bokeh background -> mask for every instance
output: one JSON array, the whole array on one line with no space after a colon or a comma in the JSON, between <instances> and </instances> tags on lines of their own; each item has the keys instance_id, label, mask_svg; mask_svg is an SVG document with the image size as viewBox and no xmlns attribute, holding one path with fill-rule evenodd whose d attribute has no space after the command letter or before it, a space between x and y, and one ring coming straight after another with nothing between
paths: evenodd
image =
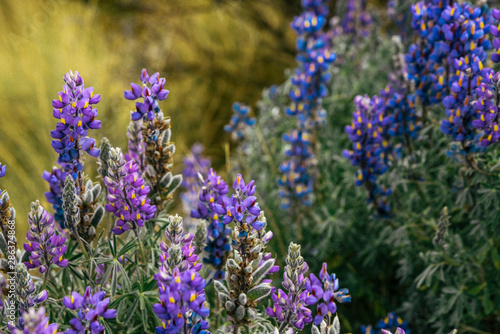
<instances>
[{"instance_id":1,"label":"bokeh background","mask_svg":"<svg viewBox=\"0 0 500 334\"><path fill-rule=\"evenodd\" d=\"M177 147L176 160L177 172L182 168L182 157L193 143L200 142L206 146L206 152L216 169L224 167L227 157L227 134L221 129L230 118L232 101L241 101L253 106L261 95L262 89L284 80L284 71L295 66L294 34L289 27L290 20L300 12L300 1L270 0L167 0L138 1L134 0L81 1L61 0L1 0L0 5L0 115L0 162L8 165L8 175L1 180L0 188L8 190L13 204L17 211L17 236L22 239L26 231L29 203L37 199L45 201L43 193L49 189L41 177L44 170L50 171L58 156L51 147L50 131L55 128L56 121L52 116L51 102L63 86L62 76L69 70L79 71L88 86L93 86L103 99L98 106L102 129L93 134L99 141L104 135L116 146L125 147L129 112L135 103L123 99L123 91L129 88L129 82L138 82L141 68L146 68L151 72L159 71L166 79L170 95L161 108L172 118L173 139ZM88 172L92 174L95 169L95 159L87 157ZM330 9L335 12L336 4L333 0ZM374 7L382 3L372 2L368 5Z\"/></svg>"}]
</instances>

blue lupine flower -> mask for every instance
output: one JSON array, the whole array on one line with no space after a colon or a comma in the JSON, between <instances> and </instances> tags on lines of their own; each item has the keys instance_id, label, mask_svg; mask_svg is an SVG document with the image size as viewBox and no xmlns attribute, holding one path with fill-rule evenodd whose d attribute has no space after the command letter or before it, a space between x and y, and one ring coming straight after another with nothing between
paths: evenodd
<instances>
[{"instance_id":1,"label":"blue lupine flower","mask_svg":"<svg viewBox=\"0 0 500 334\"><path fill-rule=\"evenodd\" d=\"M215 271L213 279L223 279L225 276L224 266L231 248L228 237L231 231L226 226L232 219L228 211L224 209L228 199L226 195L229 189L225 181L211 168L206 177L204 184L199 193L199 202L197 208L191 211L191 217L199 219L207 220L207 239L204 251L205 256L203 262L214 267Z\"/></svg>"},{"instance_id":2,"label":"blue lupine flower","mask_svg":"<svg viewBox=\"0 0 500 334\"><path fill-rule=\"evenodd\" d=\"M297 128L284 135L283 140L290 144L290 148L285 152L286 156L285 161L281 163L280 170L284 175L278 181L280 188L280 195L283 199L282 208L289 208L295 198L302 204L308 205L312 203L312 191L315 173L315 159L311 143L315 128L326 123L326 111L322 106L322 99L327 96L328 90L326 85L331 79L329 68L336 58L335 54L331 52L329 38L323 31L327 20L328 8L326 0L302 0L303 13L292 21L291 26L298 36L296 46L298 53L296 58L299 64L290 80L294 86L289 94L292 103L286 110L287 115L297 117Z\"/></svg>"},{"instance_id":3,"label":"blue lupine flower","mask_svg":"<svg viewBox=\"0 0 500 334\"><path fill-rule=\"evenodd\" d=\"M385 116L385 108L384 101L375 95L371 100L368 96L356 96L355 103L357 109L353 114L353 119L352 124L344 127L353 145L353 150L343 150L343 156L349 160L353 166L359 166L355 184L358 186L364 185L368 191L368 200L374 204L381 215L387 215L390 210L389 204L382 198L390 194L390 189L384 189L378 186L376 179L377 176L385 173L388 168L388 164L394 157L394 148L388 140L388 130L391 126L391 118Z\"/></svg>"},{"instance_id":4,"label":"blue lupine flower","mask_svg":"<svg viewBox=\"0 0 500 334\"><path fill-rule=\"evenodd\" d=\"M406 334L410 334L411 332L409 328L408 322L404 321L393 312L389 312L384 319L379 320L376 326L369 325L367 326L361 326L361 330L362 334L378 334L382 333L382 330L396 331L398 327L406 333Z\"/></svg>"},{"instance_id":5,"label":"blue lupine flower","mask_svg":"<svg viewBox=\"0 0 500 334\"><path fill-rule=\"evenodd\" d=\"M253 126L256 122L256 119L249 116L251 108L245 105L235 102L232 107L233 111L233 115L231 118L230 123L224 126L225 131L230 133L234 141L246 139L246 132L248 128Z\"/></svg>"}]
</instances>

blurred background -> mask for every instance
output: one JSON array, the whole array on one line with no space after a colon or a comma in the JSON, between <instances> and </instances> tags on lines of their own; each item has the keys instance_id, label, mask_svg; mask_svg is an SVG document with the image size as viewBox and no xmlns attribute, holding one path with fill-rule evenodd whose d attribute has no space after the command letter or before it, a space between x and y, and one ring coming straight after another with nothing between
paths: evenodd
<instances>
[{"instance_id":1,"label":"blurred background","mask_svg":"<svg viewBox=\"0 0 500 334\"><path fill-rule=\"evenodd\" d=\"M0 29L3 33L0 42L0 114L0 162L8 165L8 175L1 180L0 188L8 190L13 204L17 211L17 236L23 239L27 226L26 215L29 209L29 203L37 199L45 201L43 193L49 189L41 177L44 170L50 171L56 163L57 155L51 147L50 131L55 128L56 121L52 116L51 102L63 86L63 75L70 69L81 73L87 87L93 86L102 99L98 106L102 129L91 134L98 141L105 135L114 146L126 147L126 130L129 120L129 112L135 103L123 99L123 91L129 88L129 82L138 82L141 69L145 68L152 73L158 71L166 78L170 96L161 106L165 114L172 118L173 139L177 147L175 168L179 172L182 167L182 158L193 143L200 142L204 144L215 168L223 166L226 158L224 144L229 138L222 128L229 121L232 101L239 101L252 105L259 99L263 88L285 81L284 71L295 66L295 36L288 24L300 11L300 1L270 0L237 1L233 0L157 0L145 1L125 0L89 1L53 0L1 0L0 5ZM87 157L87 170L95 181L95 158ZM331 1L332 13L335 9L335 1Z\"/></svg>"}]
</instances>

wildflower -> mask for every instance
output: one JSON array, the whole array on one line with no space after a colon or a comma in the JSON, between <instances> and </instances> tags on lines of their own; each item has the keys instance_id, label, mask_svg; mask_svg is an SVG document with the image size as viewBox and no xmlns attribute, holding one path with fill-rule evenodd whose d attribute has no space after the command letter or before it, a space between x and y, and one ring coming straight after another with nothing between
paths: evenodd
<instances>
[{"instance_id":1,"label":"wildflower","mask_svg":"<svg viewBox=\"0 0 500 334\"><path fill-rule=\"evenodd\" d=\"M359 166L355 183L358 186L364 185L367 189L368 193L368 200L374 204L381 215L388 215L390 208L383 198L389 195L391 191L379 187L376 181L377 176L385 173L388 167L389 161L393 159L392 151L393 147L387 139L387 129L390 124L384 113L385 111L383 100L375 96L371 99L367 96L356 96L355 101L357 110L353 114L353 119L352 124L344 127L353 145L353 150L343 150L343 156L349 160L353 166Z\"/></svg>"},{"instance_id":2,"label":"wildflower","mask_svg":"<svg viewBox=\"0 0 500 334\"><path fill-rule=\"evenodd\" d=\"M207 221L207 237L203 255L204 255L203 262L214 267L215 271L213 275L213 279L223 279L225 276L224 266L231 248L228 237L231 231L225 226L232 221L232 214L226 206L228 199L226 195L229 189L225 181L211 168L204 181L204 184L199 193L199 201L197 209L191 211L191 217L201 219Z\"/></svg>"},{"instance_id":3,"label":"wildflower","mask_svg":"<svg viewBox=\"0 0 500 334\"><path fill-rule=\"evenodd\" d=\"M96 333L103 333L105 328L101 323L102 319L112 319L116 317L116 309L108 309L110 298L105 298L105 293L103 290L92 295L90 285L85 290L83 296L75 291L72 292L70 297L64 297L62 301L63 305L68 309L76 312L77 316L69 321L71 328L65 331L65 334Z\"/></svg>"},{"instance_id":4,"label":"wildflower","mask_svg":"<svg viewBox=\"0 0 500 334\"><path fill-rule=\"evenodd\" d=\"M135 122L142 121L142 126L139 124L133 124L135 134L133 147L131 148L132 160L136 159L133 157L137 154L137 162L142 174L138 176L143 177L146 184L150 189L149 197L152 203L156 208L155 215L160 214L172 199L172 193L180 184L183 176L179 175L172 176L173 158L173 154L175 151L175 145L170 142L171 133L170 128L170 118L165 118L157 102L167 99L169 91L164 88L165 82L165 78L160 78L158 72L150 76L144 68L140 75L142 87L134 83L131 84L131 90L124 93L124 97L129 100L142 99L142 102L135 102L136 110L131 113L131 120ZM139 143L139 129L142 133L141 145ZM144 151L145 165L143 165L142 161L143 147ZM134 145L138 145L136 149Z\"/></svg>"},{"instance_id":5,"label":"wildflower","mask_svg":"<svg viewBox=\"0 0 500 334\"><path fill-rule=\"evenodd\" d=\"M204 306L205 298L205 280L201 278L196 270L191 269L181 273L178 268L173 268L172 273L165 276L154 276L160 288L160 303L154 305L153 310L162 322L162 326L156 328L156 333L177 333L182 332L187 334L191 333L208 334L208 322L200 319L197 323L193 324L193 314L203 317L208 317L209 313L209 309ZM181 331L188 322L191 327L187 332Z\"/></svg>"},{"instance_id":6,"label":"wildflower","mask_svg":"<svg viewBox=\"0 0 500 334\"><path fill-rule=\"evenodd\" d=\"M384 331L387 331L383 333L389 333L395 329L395 333L403 333L410 334L410 330L408 324L408 322L404 321L393 312L389 312L384 319L379 320L376 326L374 327L370 325L368 326L361 326L361 330L363 334L378 334Z\"/></svg>"},{"instance_id":7,"label":"wildflower","mask_svg":"<svg viewBox=\"0 0 500 334\"><path fill-rule=\"evenodd\" d=\"M29 309L22 314L22 318L19 321L21 325L21 329L15 328L12 332L12 334L62 334L56 330L58 330L59 325L54 323L52 324L49 323L49 317L45 316L45 307L40 307L37 312L33 307Z\"/></svg>"},{"instance_id":8,"label":"wildflower","mask_svg":"<svg viewBox=\"0 0 500 334\"><path fill-rule=\"evenodd\" d=\"M133 160L137 164L139 168L140 175L143 175L146 167L145 158L145 145L142 134L142 119L137 121L131 121L127 129L128 145L128 150L129 160Z\"/></svg>"},{"instance_id":9,"label":"wildflower","mask_svg":"<svg viewBox=\"0 0 500 334\"><path fill-rule=\"evenodd\" d=\"M307 307L306 299L308 293L305 289L305 278L304 276L309 267L300 254L300 245L290 243L283 276L283 286L287 293L280 289L275 293L271 297L274 303L272 308L268 307L265 312L268 316L276 318L281 324L282 329L288 326L292 326L300 330L304 329L304 325L312 322L311 312Z\"/></svg>"},{"instance_id":10,"label":"wildflower","mask_svg":"<svg viewBox=\"0 0 500 334\"><path fill-rule=\"evenodd\" d=\"M62 198L64 186L64 182L68 174L61 168L53 167L52 172L44 171L42 176L45 181L49 184L49 191L44 194L46 198L47 202L49 202L54 210L54 219L61 229L65 227L63 204L63 200Z\"/></svg>"},{"instance_id":11,"label":"wildflower","mask_svg":"<svg viewBox=\"0 0 500 334\"><path fill-rule=\"evenodd\" d=\"M306 278L305 287L309 293L306 299L306 304L311 305L317 303L317 314L314 318L314 324L317 326L323 321L325 317L330 317L337 312L337 308L335 301L342 303L350 302L351 298L348 289L339 289L339 281L335 274L328 275L327 266L324 262L318 278L312 273L309 278Z\"/></svg>"},{"instance_id":12,"label":"wildflower","mask_svg":"<svg viewBox=\"0 0 500 334\"><path fill-rule=\"evenodd\" d=\"M0 192L0 223L1 233L7 237L9 228L8 225L10 222L14 222L16 218L16 211L11 202L10 203L10 198L8 192L4 190L4 191Z\"/></svg>"},{"instance_id":13,"label":"wildflower","mask_svg":"<svg viewBox=\"0 0 500 334\"><path fill-rule=\"evenodd\" d=\"M232 138L236 141L245 139L246 135L245 133L247 129L255 124L256 120L255 118L250 118L249 116L251 108L245 105L235 102L232 107L233 112L233 116L231 118L230 123L224 126L224 131L231 133Z\"/></svg>"},{"instance_id":14,"label":"wildflower","mask_svg":"<svg viewBox=\"0 0 500 334\"><path fill-rule=\"evenodd\" d=\"M144 226L144 222L152 218L156 210L155 206L150 204L150 199L146 198L150 191L150 186L145 186L145 182L139 174L139 168L133 160L125 161L122 153L119 148L113 149L110 150L110 155L108 176L105 177L104 181L108 189L108 194L107 199L109 203L104 206L108 212L112 212L118 219L113 230L115 234L119 235L130 229L136 229Z\"/></svg>"},{"instance_id":15,"label":"wildflower","mask_svg":"<svg viewBox=\"0 0 500 334\"><path fill-rule=\"evenodd\" d=\"M55 225L53 217L37 201L31 204L31 210L27 217L30 225L30 229L27 234L27 243L24 244L24 248L29 254L29 259L25 264L28 269L39 268L40 273L44 273L49 268L52 263L60 267L66 267L68 264L68 260L63 258L64 253L66 252L67 246L65 245L66 239L64 236L55 234Z\"/></svg>"},{"instance_id":16,"label":"wildflower","mask_svg":"<svg viewBox=\"0 0 500 334\"><path fill-rule=\"evenodd\" d=\"M258 301L270 294L273 289L270 284L272 280L264 279L266 275L277 272L280 268L275 265L275 261L270 253L264 253L267 244L273 236L272 232L266 232L267 221L256 200L255 193L255 185L253 180L247 184L239 174L233 184L234 194L225 200L225 205L227 212L222 221L226 223L235 222L232 247L234 251L234 258L227 260L226 265L227 278L226 276L227 287L220 281L214 281L216 291L219 299L231 318L232 323L236 332L240 326L251 326L257 315L256 305Z\"/></svg>"},{"instance_id":17,"label":"wildflower","mask_svg":"<svg viewBox=\"0 0 500 334\"><path fill-rule=\"evenodd\" d=\"M53 111L53 116L60 121L51 133L52 140L52 146L59 155L58 161L64 169L72 173L75 180L76 178L76 173L81 172L83 168L83 164L81 161L81 151L85 151L90 155L96 157L99 155L99 150L94 147L96 141L87 135L89 129L99 129L102 123L96 119L98 114L97 109L93 108L94 105L100 102L100 94L94 94L94 88L85 88L83 80L78 72L74 73L70 71L64 75L65 86L62 91L58 93L59 98L52 101Z\"/></svg>"}]
</instances>

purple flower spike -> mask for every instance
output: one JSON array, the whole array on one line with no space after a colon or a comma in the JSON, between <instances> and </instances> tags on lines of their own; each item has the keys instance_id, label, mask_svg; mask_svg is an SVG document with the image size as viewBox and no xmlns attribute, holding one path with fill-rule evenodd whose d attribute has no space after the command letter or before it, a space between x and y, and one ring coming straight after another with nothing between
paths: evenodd
<instances>
[{"instance_id":1,"label":"purple flower spike","mask_svg":"<svg viewBox=\"0 0 500 334\"><path fill-rule=\"evenodd\" d=\"M108 309L110 298L104 298L106 292L102 291L98 292L92 295L90 286L88 286L85 291L83 296L76 292L72 292L71 297L64 297L62 302L65 307L78 313L78 318L74 318L70 320L71 329L66 330L65 334L76 334L87 333L98 334L104 332L105 327L100 323L101 319L112 319L116 317L116 309Z\"/></svg>"},{"instance_id":2,"label":"purple flower spike","mask_svg":"<svg viewBox=\"0 0 500 334\"><path fill-rule=\"evenodd\" d=\"M131 90L124 91L124 97L129 100L135 100L143 97L143 102L136 102L136 111L132 113L132 120L135 121L146 118L150 120L154 120L155 113L159 112L158 102L166 99L169 93L169 91L164 88L166 82L165 78L159 78L159 74L158 72L150 76L147 71L143 69L140 76L142 84L142 87L134 83L131 83Z\"/></svg>"},{"instance_id":3,"label":"purple flower spike","mask_svg":"<svg viewBox=\"0 0 500 334\"><path fill-rule=\"evenodd\" d=\"M224 131L231 133L232 139L235 141L240 141L246 139L246 131L256 123L256 119L250 117L251 107L235 102L232 107L233 111L233 115L230 120L230 123L224 126Z\"/></svg>"},{"instance_id":4,"label":"purple flower spike","mask_svg":"<svg viewBox=\"0 0 500 334\"><path fill-rule=\"evenodd\" d=\"M68 260L62 258L67 248L65 244L66 240L64 236L56 234L55 230L56 228L53 217L37 201L31 204L31 211L28 215L28 219L30 227L26 237L28 242L24 244L24 248L29 254L29 261L25 262L27 269L39 268L40 273L43 273L50 268L52 263L60 267L66 267L68 264Z\"/></svg>"},{"instance_id":5,"label":"purple flower spike","mask_svg":"<svg viewBox=\"0 0 500 334\"><path fill-rule=\"evenodd\" d=\"M293 327L301 331L306 324L310 323L313 319L311 315L311 311L306 306L312 304L307 302L308 298L308 293L305 289L306 280L304 276L309 267L300 254L300 245L291 243L289 247L288 254L286 261L287 264L284 270L283 279L284 277L283 286L289 293L285 293L283 290L279 289L277 295L275 292L271 297L274 303L273 308L267 308L265 313L269 316L274 318L285 327Z\"/></svg>"},{"instance_id":6,"label":"purple flower spike","mask_svg":"<svg viewBox=\"0 0 500 334\"><path fill-rule=\"evenodd\" d=\"M314 324L317 326L327 317L331 318L336 312L337 308L335 302L343 303L350 302L351 298L347 289L339 289L339 284L338 279L335 274L328 274L326 262L324 263L320 272L319 279L312 273L307 279L306 277L305 288L309 295L305 302L309 305L312 305L318 302L317 309L317 314L314 318Z\"/></svg>"},{"instance_id":7,"label":"purple flower spike","mask_svg":"<svg viewBox=\"0 0 500 334\"><path fill-rule=\"evenodd\" d=\"M87 136L88 129L99 129L101 125L100 121L96 120L98 114L97 109L93 108L94 105L100 102L100 94L94 94L94 88L85 88L83 80L77 71L74 73L70 71L64 77L65 85L59 95L58 99L52 101L53 111L53 116L60 121L51 133L53 139L52 146L59 155L58 163L62 165L66 171L73 173L76 180L76 172L82 170L82 163L79 151L84 151L93 156L98 156L99 150L94 147L95 140Z\"/></svg>"},{"instance_id":8,"label":"purple flower spike","mask_svg":"<svg viewBox=\"0 0 500 334\"><path fill-rule=\"evenodd\" d=\"M108 188L108 194L107 198L108 202L105 207L108 212L112 212L118 219L113 230L115 234L119 235L130 229L136 229L139 227L143 227L145 222L153 217L156 210L155 206L150 204L150 199L146 198L150 191L149 186L145 186L144 181L140 175L138 165L132 160L125 160L121 151L119 148L110 150L110 155L108 176L103 180Z\"/></svg>"}]
</instances>

